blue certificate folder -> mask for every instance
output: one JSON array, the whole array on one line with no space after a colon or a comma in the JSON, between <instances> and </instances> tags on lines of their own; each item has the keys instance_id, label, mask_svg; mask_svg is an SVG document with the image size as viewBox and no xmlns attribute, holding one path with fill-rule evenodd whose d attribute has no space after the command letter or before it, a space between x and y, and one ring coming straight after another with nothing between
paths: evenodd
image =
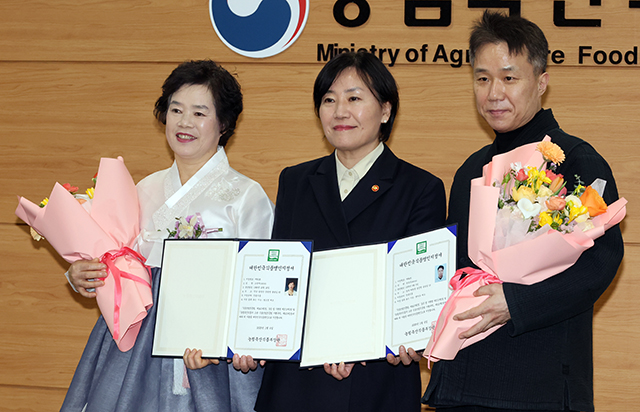
<instances>
[{"instance_id":1,"label":"blue certificate folder","mask_svg":"<svg viewBox=\"0 0 640 412\"><path fill-rule=\"evenodd\" d=\"M449 295L448 283L456 268L456 225L386 243L314 252L312 265L300 367L318 366L327 363L352 362L381 359L389 353L397 355L400 345L417 350L424 350L434 328L439 314Z\"/></svg>"},{"instance_id":2,"label":"blue certificate folder","mask_svg":"<svg viewBox=\"0 0 640 412\"><path fill-rule=\"evenodd\" d=\"M202 349L204 358L230 358L235 353L250 355L256 359L299 361L311 259L312 241L300 241L201 239L193 240L165 239L164 245L157 313L152 354L156 356L182 357L186 348Z\"/></svg>"}]
</instances>

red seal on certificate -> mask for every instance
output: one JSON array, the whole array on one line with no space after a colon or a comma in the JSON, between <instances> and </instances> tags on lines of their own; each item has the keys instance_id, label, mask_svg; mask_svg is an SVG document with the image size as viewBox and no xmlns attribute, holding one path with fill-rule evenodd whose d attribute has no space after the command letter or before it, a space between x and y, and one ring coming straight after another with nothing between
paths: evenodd
<instances>
[{"instance_id":1,"label":"red seal on certificate","mask_svg":"<svg viewBox=\"0 0 640 412\"><path fill-rule=\"evenodd\" d=\"M276 346L279 347L285 347L287 344L287 334L277 334L276 339Z\"/></svg>"},{"instance_id":2,"label":"red seal on certificate","mask_svg":"<svg viewBox=\"0 0 640 412\"><path fill-rule=\"evenodd\" d=\"M379 191L379 186L377 185L373 185L371 188L372 191L375 192Z\"/></svg>"}]
</instances>

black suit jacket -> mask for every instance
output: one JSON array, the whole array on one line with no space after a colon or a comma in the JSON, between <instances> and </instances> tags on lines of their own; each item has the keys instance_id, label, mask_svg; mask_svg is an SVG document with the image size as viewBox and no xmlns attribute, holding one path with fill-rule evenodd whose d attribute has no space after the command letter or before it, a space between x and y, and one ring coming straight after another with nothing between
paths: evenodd
<instances>
[{"instance_id":1,"label":"black suit jacket","mask_svg":"<svg viewBox=\"0 0 640 412\"><path fill-rule=\"evenodd\" d=\"M334 154L285 169L280 176L273 233L273 239L312 239L316 250L387 241L420 233L443 226L445 218L445 193L442 181L428 172L399 159L385 146L384 151L344 201L340 199ZM256 411L418 411L421 386L418 364L391 366L385 361L375 361L363 366L356 364L349 378L338 381L319 368L312 370L299 370L298 365L272 362L267 364L256 407Z\"/></svg>"}]
</instances>

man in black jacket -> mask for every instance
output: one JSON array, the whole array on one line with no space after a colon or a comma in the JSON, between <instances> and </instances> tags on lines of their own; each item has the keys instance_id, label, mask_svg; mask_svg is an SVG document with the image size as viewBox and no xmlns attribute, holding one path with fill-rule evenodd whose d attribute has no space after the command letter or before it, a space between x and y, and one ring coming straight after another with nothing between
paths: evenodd
<instances>
[{"instance_id":1,"label":"man in black jacket","mask_svg":"<svg viewBox=\"0 0 640 412\"><path fill-rule=\"evenodd\" d=\"M468 338L497 325L505 325L486 338L460 351L453 360L436 362L423 402L447 412L478 411L593 411L592 317L594 304L614 278L623 256L623 243L619 226L610 229L568 269L544 281L531 285L507 283L483 286L476 293L489 296L482 304L456 316L457 321L481 316L481 321L459 337ZM508 17L498 13L486 12L473 28L470 40L470 54L474 78L474 90L478 111L496 133L494 142L470 156L457 172L450 193L448 223L458 222L458 268L474 265L468 257L467 244L470 180L482 175L482 167L495 156L526 144L541 141L546 134L563 149L567 159L556 170L565 177L570 191L576 183L575 175L588 184L598 177L607 181L604 199L608 205L618 199L616 184L608 164L587 142L567 134L560 129L551 111L542 109L541 100L549 81L546 65L548 46L545 36L534 23L519 17Z\"/></svg>"}]
</instances>

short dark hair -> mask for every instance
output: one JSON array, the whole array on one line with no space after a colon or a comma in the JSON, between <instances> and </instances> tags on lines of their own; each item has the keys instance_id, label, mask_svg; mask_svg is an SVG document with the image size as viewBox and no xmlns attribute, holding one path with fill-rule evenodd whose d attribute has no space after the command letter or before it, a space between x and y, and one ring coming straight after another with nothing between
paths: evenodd
<instances>
[{"instance_id":1,"label":"short dark hair","mask_svg":"<svg viewBox=\"0 0 640 412\"><path fill-rule=\"evenodd\" d=\"M316 115L319 115L319 110L323 98L337 77L346 69L354 68L361 79L373 94L381 105L388 102L391 106L390 116L387 122L381 124L379 138L380 142L386 142L389 138L399 106L399 97L397 85L394 78L383 63L371 53L365 52L346 52L334 56L322 69L315 80L313 96Z\"/></svg>"},{"instance_id":2,"label":"short dark hair","mask_svg":"<svg viewBox=\"0 0 640 412\"><path fill-rule=\"evenodd\" d=\"M507 43L509 53L515 55L526 53L529 63L534 67L534 73L538 75L545 72L547 67L548 45L547 39L541 29L533 22L518 16L508 16L499 12L485 11L483 15L473 26L469 41L470 62L473 67L476 53L486 44L497 44L503 42Z\"/></svg>"},{"instance_id":3,"label":"short dark hair","mask_svg":"<svg viewBox=\"0 0 640 412\"><path fill-rule=\"evenodd\" d=\"M162 87L162 94L155 103L154 114L159 121L166 125L166 118L170 97L182 87L188 85L205 85L211 92L216 112L216 116L220 126L221 136L218 144L224 147L235 130L237 119L243 109L242 92L239 84L235 77L215 62L208 60L186 61L175 68L165 81Z\"/></svg>"}]
</instances>

